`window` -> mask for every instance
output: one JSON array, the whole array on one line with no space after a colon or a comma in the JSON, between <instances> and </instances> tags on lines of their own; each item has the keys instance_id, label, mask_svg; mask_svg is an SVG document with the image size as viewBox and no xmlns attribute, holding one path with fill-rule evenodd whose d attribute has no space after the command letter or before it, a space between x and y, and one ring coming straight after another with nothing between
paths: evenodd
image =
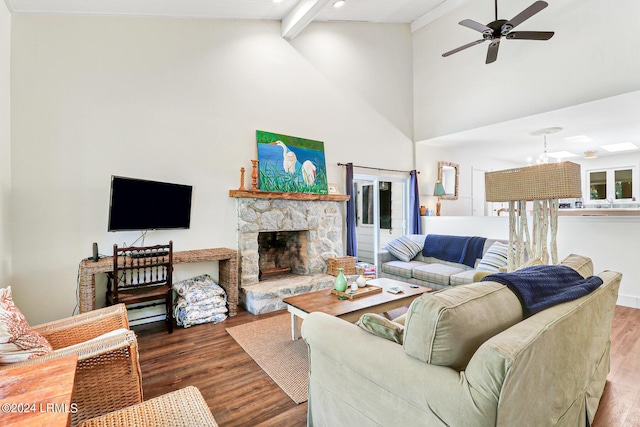
<instances>
[{"instance_id":1,"label":"window","mask_svg":"<svg viewBox=\"0 0 640 427\"><path fill-rule=\"evenodd\" d=\"M614 170L615 186L615 199L632 199L632 169L626 169L624 170Z\"/></svg>"},{"instance_id":2,"label":"window","mask_svg":"<svg viewBox=\"0 0 640 427\"><path fill-rule=\"evenodd\" d=\"M610 199L609 201L617 200L620 201L629 201L634 199L634 176L637 172L634 167L617 169L613 168L587 172L588 182L589 200L593 200L597 201Z\"/></svg>"},{"instance_id":3,"label":"window","mask_svg":"<svg viewBox=\"0 0 640 427\"><path fill-rule=\"evenodd\" d=\"M592 172L589 174L590 178L590 200L603 200L607 198L607 192L606 171L600 171L598 172Z\"/></svg>"}]
</instances>

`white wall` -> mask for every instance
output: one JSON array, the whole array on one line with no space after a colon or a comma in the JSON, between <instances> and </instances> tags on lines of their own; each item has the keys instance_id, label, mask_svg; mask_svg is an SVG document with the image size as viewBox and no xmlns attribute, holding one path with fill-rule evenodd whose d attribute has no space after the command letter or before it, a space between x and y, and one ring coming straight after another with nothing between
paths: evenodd
<instances>
[{"instance_id":1,"label":"white wall","mask_svg":"<svg viewBox=\"0 0 640 427\"><path fill-rule=\"evenodd\" d=\"M479 34L457 24L463 19L469 18L484 23L494 20L493 0L471 1L414 33L414 100L415 141L420 141L482 126L553 110L640 89L640 28L637 24L640 13L640 3L636 0L620 0L613 2L593 0L551 2L547 8L518 27L523 30L555 31L554 37L548 41L502 40L497 62L485 65L487 43L472 47L446 58L441 57L442 53L478 39ZM509 19L531 4L531 0L499 1L499 18Z\"/></svg>"},{"instance_id":2,"label":"white wall","mask_svg":"<svg viewBox=\"0 0 640 427\"><path fill-rule=\"evenodd\" d=\"M313 23L292 40L292 45L319 71L344 92L362 100L381 115L381 119L389 122L412 140L413 134L413 67L406 67L407 61L412 61L413 54L410 27L402 25L373 25L366 23L341 24ZM405 44L389 43L389 39L394 40L406 40Z\"/></svg>"},{"instance_id":3,"label":"white wall","mask_svg":"<svg viewBox=\"0 0 640 427\"><path fill-rule=\"evenodd\" d=\"M469 191L467 170L471 167L490 170L510 168L519 165L498 165L454 151L423 145L420 141L629 92L640 89L640 28L636 24L640 13L640 2L633 0L621 0L614 3L595 0L551 2L548 8L522 25L522 30L551 30L556 32L551 40L544 42L507 40L502 42L497 62L486 66L486 42L444 59L442 53L477 39L478 34L457 24L467 17L480 22L492 22L494 13L492 0L481 0L467 3L414 34L414 114L416 149L416 165L421 171L421 193L431 191L437 175L437 161L444 160L461 164L460 201L443 201L443 215L460 215ZM619 303L640 308L639 268L637 261L637 245L634 238L640 231L640 221L635 217L560 217L559 221L558 244L560 258L572 252L592 257L596 272L607 269L623 272ZM508 217L445 216L438 218L423 218L426 233L481 235L505 239L508 235ZM510 2L499 2L499 17L509 19L531 4L531 0L514 0ZM602 158L596 162L579 161L584 168L617 160ZM593 28L616 28L615 36L608 37ZM430 204L435 207L435 197L426 197ZM625 161L638 163L636 156Z\"/></svg>"},{"instance_id":4,"label":"white wall","mask_svg":"<svg viewBox=\"0 0 640 427\"><path fill-rule=\"evenodd\" d=\"M11 263L11 225L10 216L11 174L11 148L10 103L10 52L11 30L11 16L4 2L0 2L0 130L0 288L10 284L12 270Z\"/></svg>"},{"instance_id":5,"label":"white wall","mask_svg":"<svg viewBox=\"0 0 640 427\"><path fill-rule=\"evenodd\" d=\"M113 243L130 243L138 237L136 233L106 233L110 175L115 174L194 185L191 230L148 233L147 244L172 239L176 250L210 247L236 247L236 201L228 197L228 190L239 187L239 168L251 169L250 159L256 157L255 129L261 129L324 141L329 181L339 183L344 192L343 171L336 162L356 161L360 164L410 170L413 165L413 144L400 117L382 105L404 106L412 84L403 71L411 68L411 35L403 25L372 25L362 34L348 25L313 25L295 46L282 39L278 22L196 20L192 19L38 16L14 15L12 34L12 145L14 202L11 206L15 297L30 322L35 323L71 315L75 302L77 265L80 260L90 255L92 242L98 242L102 253L109 254ZM378 91L379 77L364 79L357 90L344 91L345 80L330 73L339 65L347 76L362 72L362 64L374 64L380 50L350 50L348 55L318 57L311 49L318 45L315 36L327 42L326 29L335 30L336 42L350 40L352 46L361 46L374 34L381 52L398 52L393 66L383 67L384 79L392 78L401 90L397 92ZM177 269L177 279L188 274Z\"/></svg>"},{"instance_id":6,"label":"white wall","mask_svg":"<svg viewBox=\"0 0 640 427\"><path fill-rule=\"evenodd\" d=\"M473 168L489 171L512 168L518 165L476 155L464 150L452 150L440 147L431 146L426 143L417 143L415 152L416 162L416 167L420 170L419 181L420 198L421 204L432 210L436 209L437 198L432 195L438 175L438 162L442 161L455 163L459 165L459 195L458 200L441 200L441 215L446 216L471 216L473 207Z\"/></svg>"},{"instance_id":7,"label":"white wall","mask_svg":"<svg viewBox=\"0 0 640 427\"><path fill-rule=\"evenodd\" d=\"M437 165L439 161L445 161L460 164L459 200L441 200L441 211L443 216L471 216L473 207L473 168L490 171L507 169L524 166L520 164L516 164L478 156L469 151L461 150L450 150L443 148L430 146L426 143L416 143L416 165L421 171L419 188L421 195L421 203L431 209L435 209L437 198L432 196L433 187L437 178ZM595 169L600 170L606 168L622 168L633 167L635 171L634 179L635 187L632 191L637 195L640 191L640 153L626 153L618 155L605 156L594 159L567 159L581 165L581 174L584 202L589 205L588 194L588 172ZM501 206L503 204L495 204L494 208ZM484 185L484 181L478 184Z\"/></svg>"},{"instance_id":8,"label":"white wall","mask_svg":"<svg viewBox=\"0 0 640 427\"><path fill-rule=\"evenodd\" d=\"M596 274L604 270L611 270L621 272L623 277L619 291L618 304L640 309L640 284L637 279L640 275L640 265L637 258L637 243L633 237L625 238L620 236L640 236L640 217L559 217L557 239L559 260L572 253L590 257L594 264L594 273ZM423 218L423 233L480 236L503 239L508 239L509 229L508 217L437 217Z\"/></svg>"}]
</instances>

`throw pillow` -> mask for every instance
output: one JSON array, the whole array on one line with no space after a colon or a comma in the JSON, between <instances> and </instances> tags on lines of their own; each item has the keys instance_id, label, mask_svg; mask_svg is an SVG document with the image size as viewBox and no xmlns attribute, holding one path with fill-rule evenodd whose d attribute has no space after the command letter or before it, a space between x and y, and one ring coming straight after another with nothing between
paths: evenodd
<instances>
[{"instance_id":1,"label":"throw pillow","mask_svg":"<svg viewBox=\"0 0 640 427\"><path fill-rule=\"evenodd\" d=\"M480 271L498 272L501 267L507 266L508 244L496 241L491 246L487 251L479 263L476 269Z\"/></svg>"},{"instance_id":2,"label":"throw pillow","mask_svg":"<svg viewBox=\"0 0 640 427\"><path fill-rule=\"evenodd\" d=\"M53 351L52 347L46 339L34 330L30 328L24 316L15 305L12 299L11 286L0 290L0 364L6 364L18 362L44 355Z\"/></svg>"},{"instance_id":3,"label":"throw pillow","mask_svg":"<svg viewBox=\"0 0 640 427\"><path fill-rule=\"evenodd\" d=\"M466 285L461 285L430 293L424 294L413 301L407 314L403 342L404 351L410 356L427 363L442 366L448 366L459 371L463 370L478 348L488 339L512 326L523 319L522 307L516 295L505 286L495 282L483 282Z\"/></svg>"},{"instance_id":4,"label":"throw pillow","mask_svg":"<svg viewBox=\"0 0 640 427\"><path fill-rule=\"evenodd\" d=\"M412 240L407 236L402 236L388 243L384 248L397 258L402 261L407 262L411 261L422 249L420 245Z\"/></svg>"},{"instance_id":5,"label":"throw pillow","mask_svg":"<svg viewBox=\"0 0 640 427\"><path fill-rule=\"evenodd\" d=\"M380 337L393 341L399 344L403 343L404 327L405 326L394 322L380 315L372 313L364 313L361 317L355 324L368 332Z\"/></svg>"}]
</instances>

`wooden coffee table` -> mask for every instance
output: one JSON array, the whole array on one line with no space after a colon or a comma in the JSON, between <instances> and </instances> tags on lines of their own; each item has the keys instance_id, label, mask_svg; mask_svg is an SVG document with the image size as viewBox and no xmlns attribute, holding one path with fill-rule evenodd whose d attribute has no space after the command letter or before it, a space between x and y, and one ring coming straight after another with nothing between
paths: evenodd
<instances>
[{"instance_id":1,"label":"wooden coffee table","mask_svg":"<svg viewBox=\"0 0 640 427\"><path fill-rule=\"evenodd\" d=\"M416 298L433 289L423 286L413 285L395 280L386 278L368 280L367 284L384 288L381 292L353 299L339 300L337 296L331 293L330 289L284 298L283 302L287 305L287 309L291 314L292 339L297 340L300 336L299 332L298 319L304 319L310 312L323 312L343 319L350 322L356 322L366 312L382 313L408 305ZM393 286L399 286L404 291L398 294L388 293L387 289Z\"/></svg>"}]
</instances>

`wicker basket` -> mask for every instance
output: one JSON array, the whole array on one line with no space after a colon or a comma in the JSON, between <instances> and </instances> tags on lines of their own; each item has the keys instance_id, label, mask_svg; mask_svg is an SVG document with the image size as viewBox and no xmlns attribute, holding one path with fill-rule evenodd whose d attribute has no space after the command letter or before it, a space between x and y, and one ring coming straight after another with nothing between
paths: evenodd
<instances>
[{"instance_id":1,"label":"wicker basket","mask_svg":"<svg viewBox=\"0 0 640 427\"><path fill-rule=\"evenodd\" d=\"M339 273L339 269L342 268L345 275L351 275L356 274L356 258L352 256L344 256L346 257L332 258L328 258L328 263L327 274L334 276L337 276Z\"/></svg>"},{"instance_id":2,"label":"wicker basket","mask_svg":"<svg viewBox=\"0 0 640 427\"><path fill-rule=\"evenodd\" d=\"M580 165L570 162L561 162L490 172L485 173L486 202L497 202L570 198L581 197Z\"/></svg>"}]
</instances>

